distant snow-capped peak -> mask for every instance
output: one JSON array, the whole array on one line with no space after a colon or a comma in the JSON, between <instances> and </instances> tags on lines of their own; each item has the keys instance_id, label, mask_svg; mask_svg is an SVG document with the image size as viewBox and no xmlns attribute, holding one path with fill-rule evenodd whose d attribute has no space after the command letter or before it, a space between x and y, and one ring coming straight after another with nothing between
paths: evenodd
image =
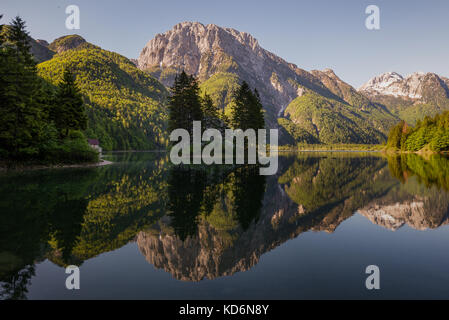
<instances>
[{"instance_id":1,"label":"distant snow-capped peak","mask_svg":"<svg viewBox=\"0 0 449 320\"><path fill-rule=\"evenodd\" d=\"M422 81L426 74L422 72L416 72L411 74L405 78L396 72L387 72L371 79L357 90L369 95L388 95L396 97L405 97L413 99L422 99Z\"/></svg>"}]
</instances>

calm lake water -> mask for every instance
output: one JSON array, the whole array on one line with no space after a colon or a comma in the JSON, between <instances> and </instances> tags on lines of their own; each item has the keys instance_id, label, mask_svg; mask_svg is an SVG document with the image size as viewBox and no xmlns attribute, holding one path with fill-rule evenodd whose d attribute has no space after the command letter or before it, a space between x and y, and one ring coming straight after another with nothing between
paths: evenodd
<instances>
[{"instance_id":1,"label":"calm lake water","mask_svg":"<svg viewBox=\"0 0 449 320\"><path fill-rule=\"evenodd\" d=\"M104 156L115 164L97 168L62 169L0 174L0 299L296 299L323 298L449 298L449 160L441 156L423 157L412 155L387 158L375 153L297 153L280 156L277 176L261 177L257 168L187 170L171 167L165 153L113 153ZM67 291L65 268L69 265L80 266L81 290ZM377 265L380 269L380 290L366 290L367 265Z\"/></svg>"}]
</instances>

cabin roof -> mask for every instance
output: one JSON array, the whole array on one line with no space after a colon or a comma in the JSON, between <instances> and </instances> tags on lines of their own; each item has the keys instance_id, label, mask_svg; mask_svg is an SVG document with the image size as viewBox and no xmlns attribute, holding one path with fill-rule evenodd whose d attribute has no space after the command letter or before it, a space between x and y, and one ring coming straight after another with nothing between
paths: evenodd
<instances>
[{"instance_id":1,"label":"cabin roof","mask_svg":"<svg viewBox=\"0 0 449 320\"><path fill-rule=\"evenodd\" d=\"M91 145L99 145L99 140L97 139L88 139L88 144Z\"/></svg>"}]
</instances>

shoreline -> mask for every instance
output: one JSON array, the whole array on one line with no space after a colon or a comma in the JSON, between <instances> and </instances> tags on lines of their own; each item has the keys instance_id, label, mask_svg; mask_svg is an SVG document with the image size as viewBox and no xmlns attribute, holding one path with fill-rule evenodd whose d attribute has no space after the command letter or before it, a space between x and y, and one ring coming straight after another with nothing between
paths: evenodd
<instances>
[{"instance_id":1,"label":"shoreline","mask_svg":"<svg viewBox=\"0 0 449 320\"><path fill-rule=\"evenodd\" d=\"M12 172L33 171L37 170L54 169L77 168L89 168L100 167L113 164L113 162L106 160L101 159L100 162L94 163L69 164L43 165L26 165L14 167L10 167L0 166L0 173Z\"/></svg>"},{"instance_id":2,"label":"shoreline","mask_svg":"<svg viewBox=\"0 0 449 320\"><path fill-rule=\"evenodd\" d=\"M383 151L381 150L346 150L330 149L326 150L322 149L318 150L292 150L287 149L283 150L278 150L278 152L341 152L350 153L363 152L376 153L380 153Z\"/></svg>"}]
</instances>

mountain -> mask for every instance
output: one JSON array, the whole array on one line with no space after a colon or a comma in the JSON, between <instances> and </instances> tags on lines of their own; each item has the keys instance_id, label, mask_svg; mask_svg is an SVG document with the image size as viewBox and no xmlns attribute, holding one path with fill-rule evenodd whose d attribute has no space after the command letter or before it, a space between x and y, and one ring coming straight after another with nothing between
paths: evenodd
<instances>
[{"instance_id":1,"label":"mountain","mask_svg":"<svg viewBox=\"0 0 449 320\"><path fill-rule=\"evenodd\" d=\"M386 127L398 120L384 108L372 103L353 88L339 79L331 72L308 72L262 48L256 39L249 34L230 28L223 28L213 24L206 25L196 22L182 22L163 34L156 35L143 49L138 59L138 67L154 76L167 86L171 85L177 72L183 70L198 77L202 89L211 95L218 108L227 109L231 100L232 92L242 80L259 91L266 113L267 127L274 128L281 127L281 137L284 143L313 142L332 143L346 141L345 131L355 135L362 133L360 138L351 137L347 142L371 143L385 141ZM324 104L319 101L307 101L314 103L309 109L316 113L316 122L321 124L312 130L308 127L314 127L314 120L309 121L310 115L295 112L296 104L291 105L292 101L309 93L328 103ZM332 134L321 137L321 128L331 127L329 131L337 131L336 135ZM334 118L339 118L338 125L332 125ZM362 122L366 122L360 130L356 129ZM333 115L329 117L328 112L332 110ZM284 116L287 109L291 111Z\"/></svg>"},{"instance_id":2,"label":"mountain","mask_svg":"<svg viewBox=\"0 0 449 320\"><path fill-rule=\"evenodd\" d=\"M352 86L342 81L330 68L323 71L314 70L310 72L336 97L330 98L309 90L291 102L284 111L285 118L278 119L280 125L284 127L297 142L318 143L370 143L375 144L385 141L385 133L399 120L383 106L372 102L366 97L358 92Z\"/></svg>"},{"instance_id":3,"label":"mountain","mask_svg":"<svg viewBox=\"0 0 449 320\"><path fill-rule=\"evenodd\" d=\"M87 42L79 36L67 36L57 39L48 46L58 52L52 59L38 65L38 71L39 75L53 85L59 82L65 68L70 68L77 77L77 84L83 94L89 119L86 134L89 138L98 138L103 148L107 150L157 149L166 145L166 125L167 115L165 107L167 92L164 86L148 74L141 71L128 59L116 53L104 50Z\"/></svg>"},{"instance_id":4,"label":"mountain","mask_svg":"<svg viewBox=\"0 0 449 320\"><path fill-rule=\"evenodd\" d=\"M416 72L405 77L395 72L388 72L371 79L357 90L365 95L373 101L384 105L394 114L411 124L415 124L417 120L426 116L433 116L436 114L449 109L449 79L440 76L434 73L428 73Z\"/></svg>"},{"instance_id":5,"label":"mountain","mask_svg":"<svg viewBox=\"0 0 449 320\"><path fill-rule=\"evenodd\" d=\"M61 53L66 51L75 49L80 48L92 48L97 47L89 43L83 38L81 36L74 34L76 35L69 35L60 37L56 39L49 45L49 49L57 53Z\"/></svg>"},{"instance_id":6,"label":"mountain","mask_svg":"<svg viewBox=\"0 0 449 320\"><path fill-rule=\"evenodd\" d=\"M38 62L43 62L49 60L54 56L55 52L53 52L50 48L49 50L48 43L44 40L34 40L34 39L30 37L31 51L31 52Z\"/></svg>"},{"instance_id":7,"label":"mountain","mask_svg":"<svg viewBox=\"0 0 449 320\"><path fill-rule=\"evenodd\" d=\"M330 94L326 88L311 74L289 63L260 47L257 40L247 33L242 32L229 28L222 28L213 24L205 25L195 22L185 22L176 25L173 29L163 34L159 34L146 45L138 59L139 69L146 70L155 75L166 85L171 85L175 74L183 68L187 73L196 75L202 83L214 75L222 81L229 78L229 73L237 75L234 82L238 82L236 79L247 81L251 87L257 87L263 103L267 108L273 118L292 100L303 90L298 87L302 86Z\"/></svg>"},{"instance_id":8,"label":"mountain","mask_svg":"<svg viewBox=\"0 0 449 320\"><path fill-rule=\"evenodd\" d=\"M37 62L43 62L48 60L52 58L55 53L55 52L50 49L47 41L43 40L40 39L36 40L31 37L28 37L29 45L30 43L31 48L30 50L32 54ZM0 25L0 34L6 34L8 31L10 26L8 25Z\"/></svg>"}]
</instances>

